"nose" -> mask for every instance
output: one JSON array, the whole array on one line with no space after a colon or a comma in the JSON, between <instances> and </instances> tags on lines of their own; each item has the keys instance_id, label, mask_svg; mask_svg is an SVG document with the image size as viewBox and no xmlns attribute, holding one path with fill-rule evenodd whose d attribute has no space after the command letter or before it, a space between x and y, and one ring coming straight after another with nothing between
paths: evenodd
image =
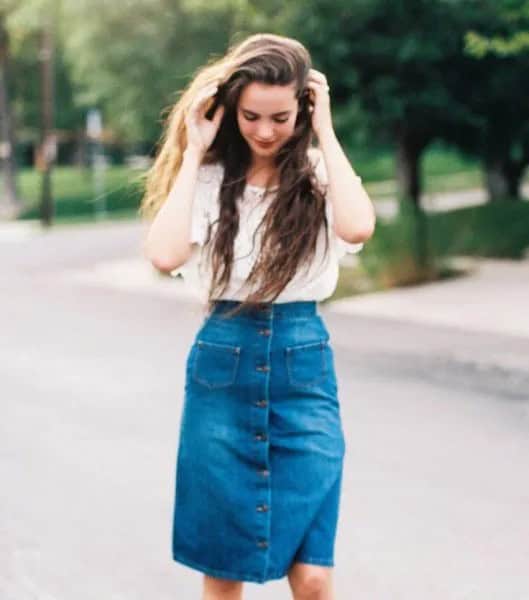
<instances>
[{"instance_id":1,"label":"nose","mask_svg":"<svg viewBox=\"0 0 529 600\"><path fill-rule=\"evenodd\" d=\"M259 141L265 142L273 139L274 135L273 128L269 125L264 124L259 127L257 131L257 137Z\"/></svg>"}]
</instances>

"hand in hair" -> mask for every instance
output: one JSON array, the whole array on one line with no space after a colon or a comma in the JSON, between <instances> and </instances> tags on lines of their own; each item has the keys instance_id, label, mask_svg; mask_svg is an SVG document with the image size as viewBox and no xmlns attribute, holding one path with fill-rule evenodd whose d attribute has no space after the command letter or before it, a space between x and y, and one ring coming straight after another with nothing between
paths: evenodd
<instances>
[{"instance_id":1,"label":"hand in hair","mask_svg":"<svg viewBox=\"0 0 529 600\"><path fill-rule=\"evenodd\" d=\"M217 84L213 82L207 85L200 90L190 107L185 119L187 138L187 148L192 148L198 152L201 156L206 152L211 145L218 131L224 112L224 106L219 104L211 120L205 116L211 106L211 100L218 90Z\"/></svg>"},{"instance_id":2,"label":"hand in hair","mask_svg":"<svg viewBox=\"0 0 529 600\"><path fill-rule=\"evenodd\" d=\"M312 127L315 133L319 138L329 132L333 131L332 119L330 106L329 87L326 78L324 74L314 69L310 69L306 86L310 89L311 104L312 106Z\"/></svg>"}]
</instances>

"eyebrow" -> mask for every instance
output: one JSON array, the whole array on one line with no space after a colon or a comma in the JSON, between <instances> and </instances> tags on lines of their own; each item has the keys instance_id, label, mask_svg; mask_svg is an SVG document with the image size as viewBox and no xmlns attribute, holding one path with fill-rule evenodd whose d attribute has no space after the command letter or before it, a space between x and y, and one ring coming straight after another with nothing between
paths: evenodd
<instances>
[{"instance_id":1,"label":"eyebrow","mask_svg":"<svg viewBox=\"0 0 529 600\"><path fill-rule=\"evenodd\" d=\"M287 111L283 111L272 114L271 116L280 116L289 114L293 111L289 110L285 110ZM241 110L250 114L254 116L260 116L259 114L245 108L241 107Z\"/></svg>"}]
</instances>

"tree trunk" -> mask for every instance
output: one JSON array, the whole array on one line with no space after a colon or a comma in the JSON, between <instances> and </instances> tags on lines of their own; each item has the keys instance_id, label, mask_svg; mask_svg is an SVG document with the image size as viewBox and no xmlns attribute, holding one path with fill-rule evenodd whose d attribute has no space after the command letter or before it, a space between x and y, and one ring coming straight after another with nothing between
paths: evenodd
<instances>
[{"instance_id":1,"label":"tree trunk","mask_svg":"<svg viewBox=\"0 0 529 600\"><path fill-rule=\"evenodd\" d=\"M55 158L56 148L55 139L52 133L53 119L54 83L53 78L53 41L51 24L46 23L41 32L40 54L41 62L41 133L38 166L42 173L40 207L40 213L41 223L46 226L51 225L54 209L51 186L51 174L52 164Z\"/></svg>"},{"instance_id":2,"label":"tree trunk","mask_svg":"<svg viewBox=\"0 0 529 600\"><path fill-rule=\"evenodd\" d=\"M509 200L521 200L521 195L520 191L522 178L526 165L526 160L516 161L510 160L503 157L490 157L485 160L484 172L485 170L485 183L489 202L495 202Z\"/></svg>"},{"instance_id":3,"label":"tree trunk","mask_svg":"<svg viewBox=\"0 0 529 600\"><path fill-rule=\"evenodd\" d=\"M503 200L509 195L509 187L507 178L505 176L501 158L488 158L485 163L485 183L489 201L492 202Z\"/></svg>"},{"instance_id":4,"label":"tree trunk","mask_svg":"<svg viewBox=\"0 0 529 600\"><path fill-rule=\"evenodd\" d=\"M420 160L428 140L418 132L412 132L402 128L396 132L396 175L398 190L399 213L403 211L409 202L412 206L413 212L415 238L413 242L413 250L420 277L426 275L430 269L431 259L428 247L429 236L427 218L420 202L422 189L421 168Z\"/></svg>"},{"instance_id":5,"label":"tree trunk","mask_svg":"<svg viewBox=\"0 0 529 600\"><path fill-rule=\"evenodd\" d=\"M14 130L10 106L8 89L9 65L9 40L5 25L5 15L0 13L0 161L3 178L3 188L0 192L0 216L15 217L20 213L22 206L17 194L16 177L16 164Z\"/></svg>"},{"instance_id":6,"label":"tree trunk","mask_svg":"<svg viewBox=\"0 0 529 600\"><path fill-rule=\"evenodd\" d=\"M398 195L400 200L410 200L416 205L420 205L420 197L422 189L422 184L420 170L420 157L423 149L421 145L413 139L413 136L406 132L401 132L397 134L396 145L396 177L398 189Z\"/></svg>"},{"instance_id":7,"label":"tree trunk","mask_svg":"<svg viewBox=\"0 0 529 600\"><path fill-rule=\"evenodd\" d=\"M509 161L505 167L505 176L507 180L507 189L509 198L513 200L521 200L521 184L524 171L526 166L525 161Z\"/></svg>"}]
</instances>

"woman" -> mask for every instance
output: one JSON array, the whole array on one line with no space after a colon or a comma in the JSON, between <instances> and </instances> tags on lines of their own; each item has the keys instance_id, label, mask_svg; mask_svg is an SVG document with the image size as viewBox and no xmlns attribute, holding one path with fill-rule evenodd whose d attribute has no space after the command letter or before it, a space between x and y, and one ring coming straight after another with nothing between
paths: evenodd
<instances>
[{"instance_id":1,"label":"woman","mask_svg":"<svg viewBox=\"0 0 529 600\"><path fill-rule=\"evenodd\" d=\"M145 254L156 267L191 279L206 302L207 313L187 356L184 406L180 428L173 523L172 558L204 573L204 599L240 599L244 580L261 583L287 575L294 598L332 598L331 576L345 446L339 408L333 353L326 325L318 312L317 303L332 294L337 283L338 259L347 252L357 252L374 231L375 212L359 178L351 167L333 131L326 76L311 67L310 55L299 41L271 34L256 34L229 49L224 57L203 67L171 111L159 153L149 174L142 209L144 214L155 214L145 242ZM315 133L320 148L310 148Z\"/></svg>"}]
</instances>

